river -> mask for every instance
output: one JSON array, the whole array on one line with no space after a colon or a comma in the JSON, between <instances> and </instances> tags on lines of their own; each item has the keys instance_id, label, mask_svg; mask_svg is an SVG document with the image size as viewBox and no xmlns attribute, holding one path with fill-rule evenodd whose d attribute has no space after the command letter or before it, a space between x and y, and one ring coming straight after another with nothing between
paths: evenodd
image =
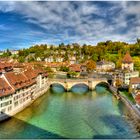
<instances>
[{"instance_id":1,"label":"river","mask_svg":"<svg viewBox=\"0 0 140 140\"><path fill-rule=\"evenodd\" d=\"M51 89L41 97L35 101L32 105L24 110L13 117L5 121L0 123L0 138L59 138L121 138L119 139L126 138L135 138L140 136L136 131L132 123L125 117L129 112L126 107L122 102L117 100L106 88L101 86L97 86L96 91L88 92L82 94L81 90L79 93L65 92L62 93L63 90L60 88L56 88L58 92L59 90L62 92L54 93Z\"/></svg>"}]
</instances>

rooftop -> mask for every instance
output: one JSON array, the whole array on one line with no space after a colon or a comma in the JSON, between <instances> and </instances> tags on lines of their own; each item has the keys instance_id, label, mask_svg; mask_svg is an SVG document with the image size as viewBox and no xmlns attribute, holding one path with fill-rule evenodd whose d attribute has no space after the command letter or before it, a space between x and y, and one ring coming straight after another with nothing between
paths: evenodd
<instances>
[{"instance_id":1,"label":"rooftop","mask_svg":"<svg viewBox=\"0 0 140 140\"><path fill-rule=\"evenodd\" d=\"M8 83L2 78L0 78L0 97L8 95L14 93L14 91Z\"/></svg>"},{"instance_id":2,"label":"rooftop","mask_svg":"<svg viewBox=\"0 0 140 140\"><path fill-rule=\"evenodd\" d=\"M126 53L122 61L124 63L132 63L133 62L132 57L131 57L129 52L126 52Z\"/></svg>"},{"instance_id":3,"label":"rooftop","mask_svg":"<svg viewBox=\"0 0 140 140\"><path fill-rule=\"evenodd\" d=\"M96 63L98 65L102 65L113 64L113 62L102 60Z\"/></svg>"},{"instance_id":4,"label":"rooftop","mask_svg":"<svg viewBox=\"0 0 140 140\"><path fill-rule=\"evenodd\" d=\"M71 71L80 72L81 70L81 65L79 64L71 64L69 67L69 68Z\"/></svg>"},{"instance_id":5,"label":"rooftop","mask_svg":"<svg viewBox=\"0 0 140 140\"><path fill-rule=\"evenodd\" d=\"M135 78L131 78L130 81L131 84L140 84L140 77L133 77Z\"/></svg>"},{"instance_id":6,"label":"rooftop","mask_svg":"<svg viewBox=\"0 0 140 140\"><path fill-rule=\"evenodd\" d=\"M135 98L135 100L139 105L140 103L140 94L137 94Z\"/></svg>"}]
</instances>

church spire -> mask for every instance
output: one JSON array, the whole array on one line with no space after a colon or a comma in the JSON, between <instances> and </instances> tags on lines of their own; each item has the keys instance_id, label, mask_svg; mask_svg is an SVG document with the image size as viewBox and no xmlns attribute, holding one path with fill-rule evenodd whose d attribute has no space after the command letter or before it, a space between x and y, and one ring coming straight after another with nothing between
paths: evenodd
<instances>
[{"instance_id":1,"label":"church spire","mask_svg":"<svg viewBox=\"0 0 140 140\"><path fill-rule=\"evenodd\" d=\"M127 64L132 63L133 63L132 57L131 57L129 52L127 51L122 61L122 63L129 63Z\"/></svg>"}]
</instances>

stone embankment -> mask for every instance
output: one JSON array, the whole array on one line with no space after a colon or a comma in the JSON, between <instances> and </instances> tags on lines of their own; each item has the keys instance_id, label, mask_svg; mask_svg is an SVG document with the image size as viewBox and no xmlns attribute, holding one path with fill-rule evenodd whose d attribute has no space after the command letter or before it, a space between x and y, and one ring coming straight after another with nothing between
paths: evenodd
<instances>
[{"instance_id":1,"label":"stone embankment","mask_svg":"<svg viewBox=\"0 0 140 140\"><path fill-rule=\"evenodd\" d=\"M129 111L125 114L127 118L127 120L131 121L134 125L136 129L138 132L139 134L140 132L140 110L133 104L125 97L123 95L119 94L119 91L114 87L111 86L109 87L112 92L113 92L114 96L115 96L119 99L127 106L128 110Z\"/></svg>"}]
</instances>

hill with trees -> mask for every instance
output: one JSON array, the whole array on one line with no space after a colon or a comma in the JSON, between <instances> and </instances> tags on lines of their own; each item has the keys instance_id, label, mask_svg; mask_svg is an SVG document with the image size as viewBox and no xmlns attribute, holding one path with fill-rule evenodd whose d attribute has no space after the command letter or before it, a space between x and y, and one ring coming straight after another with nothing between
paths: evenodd
<instances>
[{"instance_id":1,"label":"hill with trees","mask_svg":"<svg viewBox=\"0 0 140 140\"><path fill-rule=\"evenodd\" d=\"M46 57L47 58L52 57L55 61L58 57L62 57L63 59L63 61L69 61L70 58L74 56L79 63L82 63L88 60L92 60L96 62L105 59L103 60L111 61L115 63L117 67L120 67L121 61L126 51L129 51L132 57L135 64L135 68L138 70L140 70L140 39L137 39L136 43L130 44L129 44L125 42L118 42L120 41L113 42L110 40L103 42L99 42L96 46L83 44L85 45L79 45L78 43L68 44L67 45L63 43L59 44L58 46L54 46L54 45L49 46L46 44L35 45L30 47L31 48L23 49L19 50L18 54L16 57L14 54L14 59L16 59L20 62L25 62L25 61L29 62L38 61L38 57L40 60L40 61L44 61ZM12 57L8 50L0 57Z\"/></svg>"}]
</instances>

